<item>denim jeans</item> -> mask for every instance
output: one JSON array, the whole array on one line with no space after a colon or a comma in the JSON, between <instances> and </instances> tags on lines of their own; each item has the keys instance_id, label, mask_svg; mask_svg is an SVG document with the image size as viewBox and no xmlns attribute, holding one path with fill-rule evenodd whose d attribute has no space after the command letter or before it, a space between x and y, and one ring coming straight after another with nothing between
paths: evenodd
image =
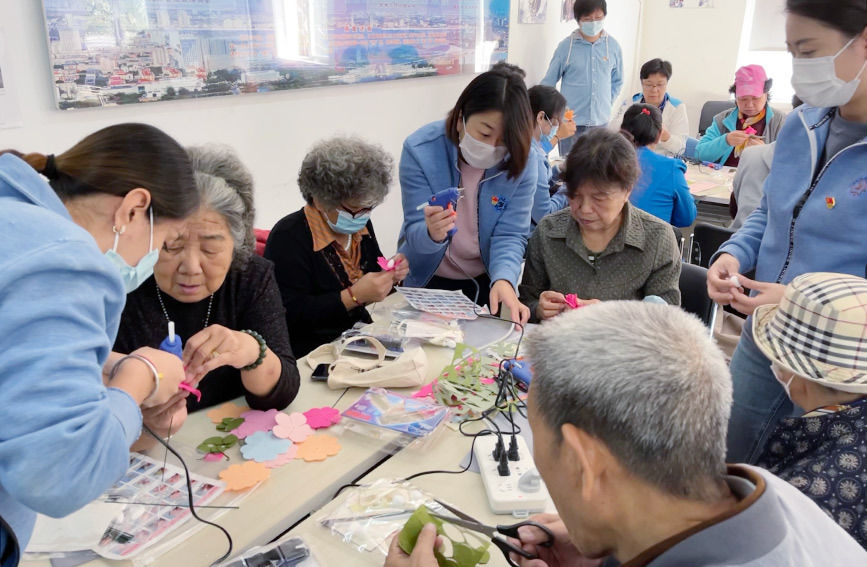
<instances>
[{"instance_id":1,"label":"denim jeans","mask_svg":"<svg viewBox=\"0 0 867 567\"><path fill-rule=\"evenodd\" d=\"M757 347L747 326L752 324L752 318L748 318L744 331L732 357L730 367L733 383L733 404L727 438L727 452L726 463L755 463L780 419L802 413L792 403L770 369L770 361Z\"/></svg>"}]
</instances>

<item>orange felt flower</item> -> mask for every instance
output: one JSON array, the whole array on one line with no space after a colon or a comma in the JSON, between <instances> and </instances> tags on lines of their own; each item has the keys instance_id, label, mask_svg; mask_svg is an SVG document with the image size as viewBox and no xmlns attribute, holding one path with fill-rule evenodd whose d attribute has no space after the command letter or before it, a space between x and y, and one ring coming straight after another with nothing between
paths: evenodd
<instances>
[{"instance_id":1,"label":"orange felt flower","mask_svg":"<svg viewBox=\"0 0 867 567\"><path fill-rule=\"evenodd\" d=\"M207 417L215 424L220 424L224 418L239 418L245 412L250 410L250 408L245 406L239 406L231 402L227 402L210 410L206 413Z\"/></svg>"},{"instance_id":2,"label":"orange felt flower","mask_svg":"<svg viewBox=\"0 0 867 567\"><path fill-rule=\"evenodd\" d=\"M251 487L269 478L271 472L265 463L261 463L253 461L247 461L243 463L230 466L219 473L219 477L226 482L226 490L233 491L240 491Z\"/></svg>"},{"instance_id":3,"label":"orange felt flower","mask_svg":"<svg viewBox=\"0 0 867 567\"><path fill-rule=\"evenodd\" d=\"M324 461L327 457L336 455L340 452L341 447L337 439L333 436L321 434L313 436L309 438L304 442L298 445L298 450L297 457L307 462Z\"/></svg>"},{"instance_id":4,"label":"orange felt flower","mask_svg":"<svg viewBox=\"0 0 867 567\"><path fill-rule=\"evenodd\" d=\"M568 121L570 121L574 119L574 110L570 109L564 113L564 119Z\"/></svg>"}]
</instances>

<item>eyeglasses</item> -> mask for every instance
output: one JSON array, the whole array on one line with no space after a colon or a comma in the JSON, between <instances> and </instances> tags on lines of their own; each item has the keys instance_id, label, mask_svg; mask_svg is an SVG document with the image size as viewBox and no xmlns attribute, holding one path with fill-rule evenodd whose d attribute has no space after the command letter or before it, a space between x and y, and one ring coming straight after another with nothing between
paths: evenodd
<instances>
[{"instance_id":1,"label":"eyeglasses","mask_svg":"<svg viewBox=\"0 0 867 567\"><path fill-rule=\"evenodd\" d=\"M372 207L365 207L358 209L354 210L349 208L342 204L338 207L348 213L354 218L368 214L372 212Z\"/></svg>"}]
</instances>

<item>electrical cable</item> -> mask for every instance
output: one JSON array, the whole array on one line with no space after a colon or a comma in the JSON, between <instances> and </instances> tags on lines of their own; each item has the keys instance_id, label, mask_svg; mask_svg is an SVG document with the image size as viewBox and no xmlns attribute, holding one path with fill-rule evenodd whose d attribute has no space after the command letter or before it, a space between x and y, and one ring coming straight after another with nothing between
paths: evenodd
<instances>
[{"instance_id":1,"label":"electrical cable","mask_svg":"<svg viewBox=\"0 0 867 567\"><path fill-rule=\"evenodd\" d=\"M219 564L225 560L231 555L233 548L233 542L230 534L224 527L214 522L201 518L196 511L193 496L193 492L190 472L184 460L180 454L164 440L150 429L147 425L142 424L143 429L152 436L179 460L185 472L185 476L188 493L189 510L194 518L200 522L214 527L222 531L226 538L228 543L228 548L225 554L210 564L213 567Z\"/></svg>"}]
</instances>

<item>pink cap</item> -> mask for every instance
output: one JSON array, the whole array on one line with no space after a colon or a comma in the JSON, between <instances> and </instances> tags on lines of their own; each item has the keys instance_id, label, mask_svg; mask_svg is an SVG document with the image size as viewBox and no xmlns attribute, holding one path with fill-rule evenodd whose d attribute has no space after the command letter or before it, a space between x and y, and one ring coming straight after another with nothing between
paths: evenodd
<instances>
[{"instance_id":1,"label":"pink cap","mask_svg":"<svg viewBox=\"0 0 867 567\"><path fill-rule=\"evenodd\" d=\"M767 78L765 71L762 66L753 64L744 66L738 69L735 74L735 83L736 97L748 96L759 97L765 92L764 89Z\"/></svg>"}]
</instances>

